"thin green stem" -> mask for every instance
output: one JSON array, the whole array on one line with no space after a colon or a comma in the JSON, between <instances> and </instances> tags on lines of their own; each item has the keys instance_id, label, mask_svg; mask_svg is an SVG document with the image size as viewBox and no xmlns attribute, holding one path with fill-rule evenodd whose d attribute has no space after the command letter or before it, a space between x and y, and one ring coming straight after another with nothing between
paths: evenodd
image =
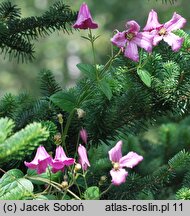
<instances>
[{"instance_id":1,"label":"thin green stem","mask_svg":"<svg viewBox=\"0 0 190 216\"><path fill-rule=\"evenodd\" d=\"M74 114L75 113L75 109L73 109L70 113L67 120L63 133L62 138L62 144L64 148L65 146L65 150L67 154L67 152L66 143L65 142L68 131L69 128Z\"/></svg>"},{"instance_id":2,"label":"thin green stem","mask_svg":"<svg viewBox=\"0 0 190 216\"><path fill-rule=\"evenodd\" d=\"M86 179L86 174L83 169L83 175L81 176L83 176L86 189L88 188L87 182Z\"/></svg>"},{"instance_id":3,"label":"thin green stem","mask_svg":"<svg viewBox=\"0 0 190 216\"><path fill-rule=\"evenodd\" d=\"M111 184L110 183L109 187L100 194L100 197L109 191L113 185Z\"/></svg>"},{"instance_id":4,"label":"thin green stem","mask_svg":"<svg viewBox=\"0 0 190 216\"><path fill-rule=\"evenodd\" d=\"M114 60L120 55L121 51L121 49L120 49L117 54L112 56L105 65L101 72L102 75L111 65Z\"/></svg>"},{"instance_id":5,"label":"thin green stem","mask_svg":"<svg viewBox=\"0 0 190 216\"><path fill-rule=\"evenodd\" d=\"M71 191L68 189L66 190L72 195L74 195L72 196L79 200L81 200L81 198L79 197Z\"/></svg>"}]
</instances>

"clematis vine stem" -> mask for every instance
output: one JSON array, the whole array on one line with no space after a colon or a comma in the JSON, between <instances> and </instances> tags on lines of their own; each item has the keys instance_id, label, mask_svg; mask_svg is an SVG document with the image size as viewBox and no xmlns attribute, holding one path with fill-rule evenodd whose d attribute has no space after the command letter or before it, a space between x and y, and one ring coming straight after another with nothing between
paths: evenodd
<instances>
[{"instance_id":1,"label":"clematis vine stem","mask_svg":"<svg viewBox=\"0 0 190 216\"><path fill-rule=\"evenodd\" d=\"M66 153L69 153L67 152L66 143L65 142L68 131L69 128L73 117L75 112L75 109L73 109L70 113L67 120L64 130L62 136L62 145L65 149Z\"/></svg>"}]
</instances>

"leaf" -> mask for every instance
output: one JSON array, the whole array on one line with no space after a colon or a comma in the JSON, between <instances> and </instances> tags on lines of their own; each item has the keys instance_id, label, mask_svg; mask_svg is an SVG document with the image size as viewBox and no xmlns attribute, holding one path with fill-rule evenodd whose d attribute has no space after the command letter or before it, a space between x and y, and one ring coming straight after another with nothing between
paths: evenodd
<instances>
[{"instance_id":1,"label":"leaf","mask_svg":"<svg viewBox=\"0 0 190 216\"><path fill-rule=\"evenodd\" d=\"M93 186L88 188L87 189L84 193L84 196L85 200L99 200L100 196L100 192L98 187L97 186Z\"/></svg>"},{"instance_id":2,"label":"leaf","mask_svg":"<svg viewBox=\"0 0 190 216\"><path fill-rule=\"evenodd\" d=\"M0 200L21 200L26 197L31 197L32 194L33 196L33 190L34 188L32 183L28 180L22 177L25 175L19 170L17 169L12 169L5 173L0 180Z\"/></svg>"},{"instance_id":3,"label":"leaf","mask_svg":"<svg viewBox=\"0 0 190 216\"><path fill-rule=\"evenodd\" d=\"M65 111L70 112L77 106L77 96L74 91L75 90L71 89L66 92L60 91L62 92L58 92L52 95L50 98L51 101L60 108Z\"/></svg>"},{"instance_id":4,"label":"leaf","mask_svg":"<svg viewBox=\"0 0 190 216\"><path fill-rule=\"evenodd\" d=\"M96 70L94 66L89 64L86 64L80 63L78 64L77 65L78 69L82 72L82 74L89 78L89 79L94 80L96 79Z\"/></svg>"},{"instance_id":5,"label":"leaf","mask_svg":"<svg viewBox=\"0 0 190 216\"><path fill-rule=\"evenodd\" d=\"M111 88L109 84L106 80L105 78L101 80L98 82L98 83L101 90L109 100L112 98L112 92Z\"/></svg>"},{"instance_id":6,"label":"leaf","mask_svg":"<svg viewBox=\"0 0 190 216\"><path fill-rule=\"evenodd\" d=\"M152 79L151 81L151 76L149 72L147 70L143 69L137 69L137 73L142 81L146 86L151 87L151 83Z\"/></svg>"}]
</instances>

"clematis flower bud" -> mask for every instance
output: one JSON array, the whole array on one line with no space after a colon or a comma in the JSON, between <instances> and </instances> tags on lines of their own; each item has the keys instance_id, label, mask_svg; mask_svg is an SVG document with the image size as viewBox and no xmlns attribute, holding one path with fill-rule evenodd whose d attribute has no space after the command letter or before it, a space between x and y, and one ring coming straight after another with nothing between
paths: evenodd
<instances>
[{"instance_id":1,"label":"clematis flower bud","mask_svg":"<svg viewBox=\"0 0 190 216\"><path fill-rule=\"evenodd\" d=\"M87 156L87 152L85 147L80 144L78 148L79 159L79 163L81 164L83 170L86 171L88 166L90 167L90 164Z\"/></svg>"},{"instance_id":2,"label":"clematis flower bud","mask_svg":"<svg viewBox=\"0 0 190 216\"><path fill-rule=\"evenodd\" d=\"M80 8L77 19L74 25L73 24L73 28L80 29L94 29L98 28L98 24L94 22L91 16L90 11L86 3L83 3Z\"/></svg>"},{"instance_id":3,"label":"clematis flower bud","mask_svg":"<svg viewBox=\"0 0 190 216\"><path fill-rule=\"evenodd\" d=\"M87 131L85 129L81 129L80 132L80 136L82 140L85 144L87 144L87 140L88 136Z\"/></svg>"}]
</instances>

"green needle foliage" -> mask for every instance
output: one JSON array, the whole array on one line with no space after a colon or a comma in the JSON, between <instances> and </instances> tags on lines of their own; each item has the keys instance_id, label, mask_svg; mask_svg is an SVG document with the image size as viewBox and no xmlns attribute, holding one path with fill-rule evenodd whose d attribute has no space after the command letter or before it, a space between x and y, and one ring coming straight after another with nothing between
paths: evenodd
<instances>
[{"instance_id":1,"label":"green needle foliage","mask_svg":"<svg viewBox=\"0 0 190 216\"><path fill-rule=\"evenodd\" d=\"M48 139L49 133L46 129L42 127L40 123L35 123L27 125L27 127L12 135L13 136L8 136L12 130L14 126L14 125L13 121L6 118L1 118L0 121L0 125L4 127L2 128L0 134L1 134L0 139L1 137L0 148L0 164L3 164L8 162L12 160L22 160L27 156L31 155L32 152L39 146L41 142L42 142Z\"/></svg>"},{"instance_id":2,"label":"green needle foliage","mask_svg":"<svg viewBox=\"0 0 190 216\"><path fill-rule=\"evenodd\" d=\"M57 30L59 31L61 30L64 32L72 32L71 27L72 23L76 20L76 12L73 12L68 5L65 4L61 1L56 3L50 7L50 9L40 16L23 18L21 16L21 10L15 5L8 1L0 4L0 45L1 51L5 56L8 55L10 60L17 57L18 61L25 61L29 60L29 61L33 60L34 56L34 46L32 42L33 40L37 40L40 37L44 37Z\"/></svg>"}]
</instances>

